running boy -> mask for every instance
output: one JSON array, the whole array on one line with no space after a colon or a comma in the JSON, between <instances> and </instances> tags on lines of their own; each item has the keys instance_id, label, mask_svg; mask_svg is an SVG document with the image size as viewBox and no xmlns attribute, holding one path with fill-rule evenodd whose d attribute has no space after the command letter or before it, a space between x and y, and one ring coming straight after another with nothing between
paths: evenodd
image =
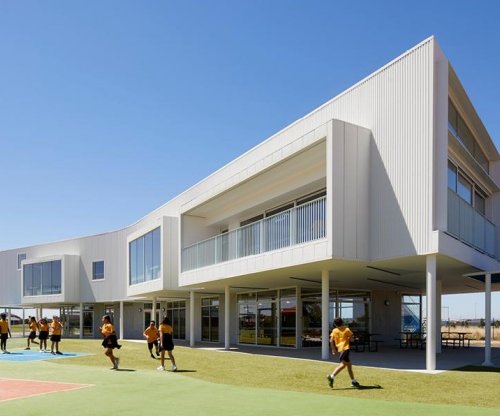
<instances>
[{"instance_id":1,"label":"running boy","mask_svg":"<svg viewBox=\"0 0 500 416\"><path fill-rule=\"evenodd\" d=\"M62 325L58 316L53 316L53 320L50 325L51 331L51 338L50 336L51 344L51 354L55 354L62 355L62 352L59 351L59 342L61 341ZM56 350L54 353L54 346Z\"/></svg>"},{"instance_id":2,"label":"running boy","mask_svg":"<svg viewBox=\"0 0 500 416\"><path fill-rule=\"evenodd\" d=\"M344 324L342 319L338 317L334 321L335 327L332 331L330 337L330 344L333 356L340 352L339 360L340 364L333 372L333 373L327 376L328 383L331 388L333 388L334 380L335 376L345 368L347 368L351 381L352 386L359 387L360 385L354 377L352 366L349 355L350 349L350 341L353 335L352 331L346 326Z\"/></svg>"},{"instance_id":3,"label":"running boy","mask_svg":"<svg viewBox=\"0 0 500 416\"><path fill-rule=\"evenodd\" d=\"M7 342L8 337L11 336L8 320L6 319L7 315L5 313L1 313L3 314L0 314L0 347L1 349L3 354L9 354L9 353L6 348Z\"/></svg>"},{"instance_id":4,"label":"running boy","mask_svg":"<svg viewBox=\"0 0 500 416\"><path fill-rule=\"evenodd\" d=\"M164 361L165 359L165 350L167 352L172 364L172 371L178 371L175 363L175 359L172 353L173 348L174 350L173 337L172 339L173 329L171 323L168 317L165 317L159 327L160 337L160 354L161 366L156 369L160 371L165 371Z\"/></svg>"},{"instance_id":5,"label":"running boy","mask_svg":"<svg viewBox=\"0 0 500 416\"><path fill-rule=\"evenodd\" d=\"M34 343L35 344L40 344L35 340L36 338L36 334L38 329L38 325L35 317L31 317L30 319L29 326L30 332L27 339L27 346L26 350L30 350L30 342Z\"/></svg>"},{"instance_id":6,"label":"running boy","mask_svg":"<svg viewBox=\"0 0 500 416\"><path fill-rule=\"evenodd\" d=\"M151 321L149 327L147 327L143 334L147 339L148 350L149 350L151 358L155 358L155 357L152 352L153 346L155 346L155 351L157 356L159 356L159 346L158 342L159 334L158 328L155 325L155 321Z\"/></svg>"}]
</instances>

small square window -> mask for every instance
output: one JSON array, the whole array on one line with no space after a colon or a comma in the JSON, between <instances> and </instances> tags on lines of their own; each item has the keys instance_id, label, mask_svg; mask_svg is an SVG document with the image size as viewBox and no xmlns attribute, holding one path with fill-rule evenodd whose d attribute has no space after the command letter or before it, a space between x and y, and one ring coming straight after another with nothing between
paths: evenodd
<instances>
[{"instance_id":1,"label":"small square window","mask_svg":"<svg viewBox=\"0 0 500 416\"><path fill-rule=\"evenodd\" d=\"M18 253L17 264L17 270L21 270L22 268L22 261L26 259L27 258L26 253Z\"/></svg>"},{"instance_id":2,"label":"small square window","mask_svg":"<svg viewBox=\"0 0 500 416\"><path fill-rule=\"evenodd\" d=\"M97 261L92 263L93 267L92 268L92 280L103 280L104 278L104 261Z\"/></svg>"}]
</instances>

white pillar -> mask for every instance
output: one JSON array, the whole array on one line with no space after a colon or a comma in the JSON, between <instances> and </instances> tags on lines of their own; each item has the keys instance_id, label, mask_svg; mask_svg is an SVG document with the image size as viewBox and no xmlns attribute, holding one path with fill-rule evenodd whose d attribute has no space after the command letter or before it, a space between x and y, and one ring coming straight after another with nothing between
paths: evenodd
<instances>
[{"instance_id":1,"label":"white pillar","mask_svg":"<svg viewBox=\"0 0 500 416\"><path fill-rule=\"evenodd\" d=\"M25 336L25 310L23 306L22 311L22 329L23 339Z\"/></svg>"},{"instance_id":2,"label":"white pillar","mask_svg":"<svg viewBox=\"0 0 500 416\"><path fill-rule=\"evenodd\" d=\"M224 320L224 337L225 349L228 350L230 349L230 303L231 305L230 298L230 286L226 284L225 289L225 297Z\"/></svg>"},{"instance_id":3,"label":"white pillar","mask_svg":"<svg viewBox=\"0 0 500 416\"><path fill-rule=\"evenodd\" d=\"M190 347L194 347L195 345L195 327L194 329L195 323L195 295L194 291L190 291L190 315L189 319L190 325L190 331L189 329L190 336L189 343Z\"/></svg>"},{"instance_id":4,"label":"white pillar","mask_svg":"<svg viewBox=\"0 0 500 416\"><path fill-rule=\"evenodd\" d=\"M79 338L82 339L83 337L83 303L80 303L79 308L79 334L80 334Z\"/></svg>"},{"instance_id":5,"label":"white pillar","mask_svg":"<svg viewBox=\"0 0 500 416\"><path fill-rule=\"evenodd\" d=\"M330 335L329 330L328 314L329 312L329 273L327 270L323 270L322 273L322 360L328 360L330 356L329 335Z\"/></svg>"},{"instance_id":6,"label":"white pillar","mask_svg":"<svg viewBox=\"0 0 500 416\"><path fill-rule=\"evenodd\" d=\"M159 325L159 322L156 322L156 306L157 298L155 297L153 297L152 302L153 302L152 305L151 317L150 319L155 321L157 326Z\"/></svg>"},{"instance_id":7,"label":"white pillar","mask_svg":"<svg viewBox=\"0 0 500 416\"><path fill-rule=\"evenodd\" d=\"M491 273L486 273L485 278L485 359L482 365L485 366L493 366L493 362L491 360Z\"/></svg>"},{"instance_id":8,"label":"white pillar","mask_svg":"<svg viewBox=\"0 0 500 416\"><path fill-rule=\"evenodd\" d=\"M441 353L441 325L442 317L441 313L442 287L442 281L437 279L436 284L436 353Z\"/></svg>"},{"instance_id":9,"label":"white pillar","mask_svg":"<svg viewBox=\"0 0 500 416\"><path fill-rule=\"evenodd\" d=\"M436 255L428 255L426 258L426 286L427 308L427 323L426 358L426 371L432 371L436 369L436 262Z\"/></svg>"},{"instance_id":10,"label":"white pillar","mask_svg":"<svg viewBox=\"0 0 500 416\"><path fill-rule=\"evenodd\" d=\"M119 333L119 339L122 340L124 335L124 302L122 301L120 301L119 306L120 310L120 314Z\"/></svg>"},{"instance_id":11,"label":"white pillar","mask_svg":"<svg viewBox=\"0 0 500 416\"><path fill-rule=\"evenodd\" d=\"M302 348L303 327L302 304L301 287L297 287L296 297L296 347L298 348Z\"/></svg>"}]
</instances>

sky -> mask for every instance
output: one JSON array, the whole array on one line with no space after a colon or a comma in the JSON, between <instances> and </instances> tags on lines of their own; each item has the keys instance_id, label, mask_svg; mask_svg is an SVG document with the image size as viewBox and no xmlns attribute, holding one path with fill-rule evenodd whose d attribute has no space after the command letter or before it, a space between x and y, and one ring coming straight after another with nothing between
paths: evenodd
<instances>
[{"instance_id":1,"label":"sky","mask_svg":"<svg viewBox=\"0 0 500 416\"><path fill-rule=\"evenodd\" d=\"M456 71L497 147L500 148L500 84L498 80L500 61L500 2L455 0L386 1L294 0L184 0L180 1L78 0L25 0L21 2L0 0L0 250L15 248L120 229L131 224L289 124L314 109L433 34ZM444 298L443 303L452 318L479 317L484 309L484 295L469 295L467 303L460 296ZM500 292L493 297L493 316L500 318Z\"/></svg>"}]
</instances>

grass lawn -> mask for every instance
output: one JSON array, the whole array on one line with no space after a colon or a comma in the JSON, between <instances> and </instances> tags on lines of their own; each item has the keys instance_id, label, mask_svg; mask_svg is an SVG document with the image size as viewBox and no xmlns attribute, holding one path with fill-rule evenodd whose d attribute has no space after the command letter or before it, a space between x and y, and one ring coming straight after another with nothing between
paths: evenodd
<instances>
[{"instance_id":1,"label":"grass lawn","mask_svg":"<svg viewBox=\"0 0 500 416\"><path fill-rule=\"evenodd\" d=\"M333 391L329 388L325 378L335 364L331 362L312 361L176 347L174 353L180 371L176 373L155 371L160 362L150 357L145 343L124 342L119 353L121 371L110 371L110 362L103 354L103 349L98 340L62 340L61 351L84 352L93 354L82 357L26 363L0 362L0 377L60 381L93 384L91 388L5 402L1 403L2 414L31 415L140 414L172 409L176 415L272 415L305 415L317 412L330 412L341 405L343 415L454 415L499 415L500 395L494 393L500 386L500 369L470 368L433 375L359 367L355 367L355 376L365 388L352 389L346 372L338 375ZM25 347L25 339L8 339L8 349ZM40 401L48 406L40 408ZM55 400L57 406L50 405Z\"/></svg>"}]
</instances>

